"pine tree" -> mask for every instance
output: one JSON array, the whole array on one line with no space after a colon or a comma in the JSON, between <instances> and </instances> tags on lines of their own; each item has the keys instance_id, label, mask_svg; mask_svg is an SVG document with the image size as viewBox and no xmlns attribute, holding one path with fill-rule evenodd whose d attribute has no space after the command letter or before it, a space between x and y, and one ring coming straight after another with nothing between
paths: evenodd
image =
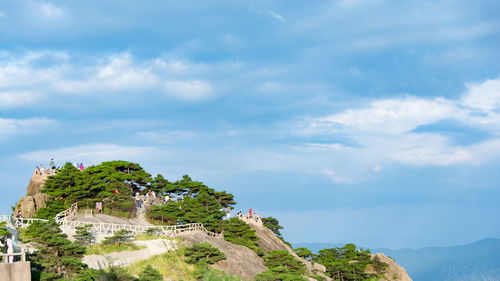
<instances>
[{"instance_id":1,"label":"pine tree","mask_svg":"<svg viewBox=\"0 0 500 281\"><path fill-rule=\"evenodd\" d=\"M234 244L245 246L251 249L261 256L264 254L262 250L258 245L258 237L254 229L249 226L248 224L237 218L233 218L229 220L223 222L224 234L224 240L225 240Z\"/></svg>"},{"instance_id":2,"label":"pine tree","mask_svg":"<svg viewBox=\"0 0 500 281\"><path fill-rule=\"evenodd\" d=\"M85 252L85 248L73 243L67 239L67 235L62 233L58 225L53 221L43 222L45 221L34 221L27 229L24 235L26 242L32 242L35 246L37 250L33 259L37 263L43 267L42 276L42 280L49 280L63 277L67 279L71 279L78 272L86 268L86 265L80 260Z\"/></svg>"},{"instance_id":3,"label":"pine tree","mask_svg":"<svg viewBox=\"0 0 500 281\"><path fill-rule=\"evenodd\" d=\"M159 271L154 268L150 265L147 265L144 269L139 275L139 281L161 281L164 279L163 278Z\"/></svg>"},{"instance_id":4,"label":"pine tree","mask_svg":"<svg viewBox=\"0 0 500 281\"><path fill-rule=\"evenodd\" d=\"M221 252L218 248L213 247L210 243L204 242L205 243L196 244L191 247L185 248L185 256L187 257L186 262L191 264L195 264L200 263L213 264L219 261L226 259L225 254Z\"/></svg>"},{"instance_id":5,"label":"pine tree","mask_svg":"<svg viewBox=\"0 0 500 281\"><path fill-rule=\"evenodd\" d=\"M111 244L125 244L129 243L132 239L132 231L124 229L122 229L115 232L113 236L107 237L106 236L105 240L101 243L110 245Z\"/></svg>"},{"instance_id":6,"label":"pine tree","mask_svg":"<svg viewBox=\"0 0 500 281\"><path fill-rule=\"evenodd\" d=\"M262 218L263 225L268 228L279 237L281 237L282 236L279 230L282 229L283 229L283 227L279 225L279 223L278 219L272 217L268 217L266 218Z\"/></svg>"},{"instance_id":7,"label":"pine tree","mask_svg":"<svg viewBox=\"0 0 500 281\"><path fill-rule=\"evenodd\" d=\"M84 226L80 226L76 227L76 234L73 236L76 241L78 245L83 246L89 245L92 241L93 237L92 238L92 234L90 231L92 225L86 225Z\"/></svg>"}]
</instances>

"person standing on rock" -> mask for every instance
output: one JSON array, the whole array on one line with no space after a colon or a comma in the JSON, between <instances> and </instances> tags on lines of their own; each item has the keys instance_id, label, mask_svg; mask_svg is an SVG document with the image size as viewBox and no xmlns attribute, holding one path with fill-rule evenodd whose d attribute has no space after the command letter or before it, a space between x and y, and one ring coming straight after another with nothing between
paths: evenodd
<instances>
[{"instance_id":1,"label":"person standing on rock","mask_svg":"<svg viewBox=\"0 0 500 281\"><path fill-rule=\"evenodd\" d=\"M81 162L79 167L80 171L83 171L84 169L83 162L82 164Z\"/></svg>"},{"instance_id":2,"label":"person standing on rock","mask_svg":"<svg viewBox=\"0 0 500 281\"><path fill-rule=\"evenodd\" d=\"M55 162L54 164L54 160L55 159L51 158L50 165L51 171L54 173L56 169Z\"/></svg>"}]
</instances>

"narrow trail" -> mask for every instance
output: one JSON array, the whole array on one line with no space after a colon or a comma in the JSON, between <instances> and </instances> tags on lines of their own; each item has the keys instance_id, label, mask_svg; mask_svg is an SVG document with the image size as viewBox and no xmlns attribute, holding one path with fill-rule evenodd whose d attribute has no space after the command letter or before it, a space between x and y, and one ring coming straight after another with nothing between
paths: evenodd
<instances>
[{"instance_id":1,"label":"narrow trail","mask_svg":"<svg viewBox=\"0 0 500 281\"><path fill-rule=\"evenodd\" d=\"M177 243L175 239L170 240L168 239L155 239L157 240L139 241L134 241L133 243L138 246L142 246L146 248L140 250L116 252L99 255L86 255L83 260L90 268L99 269L105 269L111 266L128 266L138 261L148 259L156 255L162 254L177 249Z\"/></svg>"}]
</instances>

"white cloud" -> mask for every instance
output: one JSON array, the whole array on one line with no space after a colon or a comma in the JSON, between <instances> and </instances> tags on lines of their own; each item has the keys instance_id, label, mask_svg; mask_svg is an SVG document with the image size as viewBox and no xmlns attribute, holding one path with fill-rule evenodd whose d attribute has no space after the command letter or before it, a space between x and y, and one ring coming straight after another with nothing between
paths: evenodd
<instances>
[{"instance_id":1,"label":"white cloud","mask_svg":"<svg viewBox=\"0 0 500 281\"><path fill-rule=\"evenodd\" d=\"M277 20L281 22L285 22L285 18L281 15L274 11L270 10L261 10L254 7L251 7L251 10L256 12L259 14L263 15L267 15L276 20Z\"/></svg>"},{"instance_id":2,"label":"white cloud","mask_svg":"<svg viewBox=\"0 0 500 281\"><path fill-rule=\"evenodd\" d=\"M0 138L10 135L19 134L30 134L44 130L53 125L56 124L56 121L44 118L15 119L0 118Z\"/></svg>"},{"instance_id":3,"label":"white cloud","mask_svg":"<svg viewBox=\"0 0 500 281\"><path fill-rule=\"evenodd\" d=\"M355 130L385 132L388 133L396 133L408 131L419 125L430 123L443 118L459 113L453 103L442 98L428 99L407 96L403 98L379 100L373 101L367 108L359 109L349 109L333 115L316 119L311 126L320 128L323 127L327 128L329 127L338 128L338 126L350 128Z\"/></svg>"},{"instance_id":4,"label":"white cloud","mask_svg":"<svg viewBox=\"0 0 500 281\"><path fill-rule=\"evenodd\" d=\"M271 10L268 10L267 13L272 17L275 19L276 19L281 22L285 22L285 18L281 15Z\"/></svg>"},{"instance_id":5,"label":"white cloud","mask_svg":"<svg viewBox=\"0 0 500 281\"><path fill-rule=\"evenodd\" d=\"M199 101L207 99L214 97L214 92L213 88L211 84L205 81L199 80L187 80L183 81L167 81L164 85L165 92L167 95L175 97L183 100L194 101Z\"/></svg>"},{"instance_id":6,"label":"white cloud","mask_svg":"<svg viewBox=\"0 0 500 281\"><path fill-rule=\"evenodd\" d=\"M498 111L500 108L500 79L488 80L484 83L478 84L467 84L468 93L462 98L461 105L472 108L481 110L485 112L490 113L496 110Z\"/></svg>"},{"instance_id":7,"label":"white cloud","mask_svg":"<svg viewBox=\"0 0 500 281\"><path fill-rule=\"evenodd\" d=\"M8 108L26 106L26 105L31 104L37 100L38 100L38 96L35 94L28 92L1 92L0 90L0 109L4 108Z\"/></svg>"},{"instance_id":8,"label":"white cloud","mask_svg":"<svg viewBox=\"0 0 500 281\"><path fill-rule=\"evenodd\" d=\"M330 169L326 169L320 172L325 175L329 178L329 179L335 183L353 183L353 179L349 179L343 176L338 175L336 172Z\"/></svg>"},{"instance_id":9,"label":"white cloud","mask_svg":"<svg viewBox=\"0 0 500 281\"><path fill-rule=\"evenodd\" d=\"M136 161L148 159L152 155L159 157L167 155L167 152L161 150L155 147L141 146L122 146L114 144L91 144L89 145L80 145L72 147L68 147L51 150L42 150L19 154L18 157L24 160L37 163L45 162L49 159L53 158L61 162L82 162L87 165L93 165L98 164L104 161L119 160Z\"/></svg>"},{"instance_id":10,"label":"white cloud","mask_svg":"<svg viewBox=\"0 0 500 281\"><path fill-rule=\"evenodd\" d=\"M213 83L202 78L211 74L210 69L203 65L175 59L169 60L162 58L157 58L147 61L137 62L130 53L124 53L112 55L105 59L82 66L72 62L71 58L67 53L59 52L43 51L39 52L30 52L20 56L4 53L0 60L0 101L4 101L0 108L18 107L31 104L37 100L50 100L52 96L73 94L105 97L110 94L117 93L121 95L135 96L140 99L145 92L186 101L202 101L216 96Z\"/></svg>"},{"instance_id":11,"label":"white cloud","mask_svg":"<svg viewBox=\"0 0 500 281\"><path fill-rule=\"evenodd\" d=\"M40 3L38 7L39 11L47 18L51 19L58 18L62 16L63 16L63 11L61 8L57 7L51 3Z\"/></svg>"},{"instance_id":12,"label":"white cloud","mask_svg":"<svg viewBox=\"0 0 500 281\"><path fill-rule=\"evenodd\" d=\"M408 95L398 98L374 100L364 107L357 109L348 109L329 116L302 121L302 126L298 133L308 136L338 135L352 140L357 144L356 149L344 151L350 159L357 159L363 162L374 163L395 162L417 166L446 166L456 164L479 164L500 155L500 149L493 148L500 143L500 137L498 133L500 129L500 78L473 85L468 85L466 93L457 99L433 98L419 98ZM453 119L471 126L487 131L493 136L493 140L485 140L476 144L460 145L455 143L446 136L437 132L429 133L417 133L412 131L420 126L431 124L444 119ZM303 147L327 150L332 152L338 151L342 148L337 145L314 144L306 143Z\"/></svg>"}]
</instances>

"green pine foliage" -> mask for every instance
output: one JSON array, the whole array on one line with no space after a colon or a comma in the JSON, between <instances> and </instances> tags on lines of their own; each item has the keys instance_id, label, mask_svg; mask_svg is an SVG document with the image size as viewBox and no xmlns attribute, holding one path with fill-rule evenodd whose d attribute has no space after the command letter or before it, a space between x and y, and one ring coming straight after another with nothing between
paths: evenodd
<instances>
[{"instance_id":1,"label":"green pine foliage","mask_svg":"<svg viewBox=\"0 0 500 281\"><path fill-rule=\"evenodd\" d=\"M246 223L241 220L237 218L232 218L229 220L224 221L223 226L224 232L223 230L225 240L234 244L245 246L251 249L256 252L259 256L263 256L265 254L262 250L258 245L258 241L259 239L254 229Z\"/></svg>"},{"instance_id":2,"label":"green pine foliage","mask_svg":"<svg viewBox=\"0 0 500 281\"><path fill-rule=\"evenodd\" d=\"M67 239L67 235L62 233L58 225L53 221L43 222L45 221L34 221L27 229L23 235L25 242L30 242L36 247L37 251L32 258L34 263L38 264L42 269L41 280L52 280L60 278L70 279L87 266L81 260L85 252L85 248L73 243Z\"/></svg>"},{"instance_id":3,"label":"green pine foliage","mask_svg":"<svg viewBox=\"0 0 500 281\"><path fill-rule=\"evenodd\" d=\"M76 232L74 236L73 237L76 241L77 244L81 246L85 246L90 245L93 239L92 234L90 231L92 225L86 225L84 226L80 226L75 228L76 230Z\"/></svg>"},{"instance_id":4,"label":"green pine foliage","mask_svg":"<svg viewBox=\"0 0 500 281\"><path fill-rule=\"evenodd\" d=\"M314 261L316 257L316 255L311 251L305 247L301 247L294 249L294 251L298 256L303 258L307 260L312 260Z\"/></svg>"},{"instance_id":5,"label":"green pine foliage","mask_svg":"<svg viewBox=\"0 0 500 281\"><path fill-rule=\"evenodd\" d=\"M4 246L5 244L5 240L2 238L4 238L11 233L7 230L6 223L7 222L0 222L0 239L4 240L3 241ZM0 249L2 253L5 252L5 247L0 247Z\"/></svg>"},{"instance_id":6,"label":"green pine foliage","mask_svg":"<svg viewBox=\"0 0 500 281\"><path fill-rule=\"evenodd\" d=\"M371 259L371 255L369 250L358 250L354 244L348 244L341 248L332 248L320 250L316 260L327 268L326 274L330 276L333 280L350 281L360 281L369 280L377 277L378 274L382 274L388 265L385 263ZM369 267L374 268L377 272L377 274L372 274L366 272Z\"/></svg>"},{"instance_id":7,"label":"green pine foliage","mask_svg":"<svg viewBox=\"0 0 500 281\"><path fill-rule=\"evenodd\" d=\"M218 248L214 247L207 242L203 242L205 243L196 244L191 247L186 248L184 254L186 257L186 262L190 264L204 263L205 264L213 264L219 261L226 259L225 254L221 252Z\"/></svg>"},{"instance_id":8,"label":"green pine foliage","mask_svg":"<svg viewBox=\"0 0 500 281\"><path fill-rule=\"evenodd\" d=\"M203 189L196 193L191 193L189 197L185 195L183 199L176 202L172 201L160 206L153 206L148 215L150 219L164 223L174 225L180 220L184 223L203 223L207 230L217 232L220 230L221 217L225 215L225 211L221 211L222 207L213 193L211 195L207 190Z\"/></svg>"},{"instance_id":9,"label":"green pine foliage","mask_svg":"<svg viewBox=\"0 0 500 281\"><path fill-rule=\"evenodd\" d=\"M255 280L256 281L307 281L307 279L300 275L294 273L290 271L290 270L283 266L277 266L279 267L274 267L256 275Z\"/></svg>"},{"instance_id":10,"label":"green pine foliage","mask_svg":"<svg viewBox=\"0 0 500 281\"><path fill-rule=\"evenodd\" d=\"M124 229L118 230L120 231L115 232L113 236L107 237L105 239L102 243L102 244L107 245L111 245L115 244L119 245L124 244L129 244L131 241L133 236L131 231Z\"/></svg>"},{"instance_id":11,"label":"green pine foliage","mask_svg":"<svg viewBox=\"0 0 500 281\"><path fill-rule=\"evenodd\" d=\"M279 225L279 223L278 219L272 217L268 217L266 218L262 218L263 225L268 228L279 237L282 237L282 235L279 230L282 229L283 229L283 227Z\"/></svg>"},{"instance_id":12,"label":"green pine foliage","mask_svg":"<svg viewBox=\"0 0 500 281\"><path fill-rule=\"evenodd\" d=\"M40 218L52 218L58 213L68 208L73 202L79 202L83 205L95 206L95 202L102 201L104 209L111 213L115 212L119 214L128 213L134 209L134 203L132 199L132 194L146 187L152 180L150 175L142 169L139 164L123 161L108 161L96 166L91 166L82 171L76 168L70 163L66 163L64 167L55 175L49 177L45 183L43 192L49 195L49 199L46 201L47 207L37 210L36 216ZM119 194L114 194L115 189L119 189Z\"/></svg>"},{"instance_id":13,"label":"green pine foliage","mask_svg":"<svg viewBox=\"0 0 500 281\"><path fill-rule=\"evenodd\" d=\"M307 280L302 276L306 273L306 269L304 263L288 253L288 251L284 250L278 251L270 251L264 258L265 262L265 266L269 269L259 274L255 278L256 281L269 281L273 280L282 281L303 281Z\"/></svg>"},{"instance_id":14,"label":"green pine foliage","mask_svg":"<svg viewBox=\"0 0 500 281\"><path fill-rule=\"evenodd\" d=\"M163 278L159 271L154 268L150 265L147 265L144 269L139 275L139 281L163 281Z\"/></svg>"},{"instance_id":15,"label":"green pine foliage","mask_svg":"<svg viewBox=\"0 0 500 281\"><path fill-rule=\"evenodd\" d=\"M304 263L293 256L286 250L279 250L277 251L270 251L264 258L266 267L271 268L282 266L291 272L295 274L305 274L306 270Z\"/></svg>"}]
</instances>

